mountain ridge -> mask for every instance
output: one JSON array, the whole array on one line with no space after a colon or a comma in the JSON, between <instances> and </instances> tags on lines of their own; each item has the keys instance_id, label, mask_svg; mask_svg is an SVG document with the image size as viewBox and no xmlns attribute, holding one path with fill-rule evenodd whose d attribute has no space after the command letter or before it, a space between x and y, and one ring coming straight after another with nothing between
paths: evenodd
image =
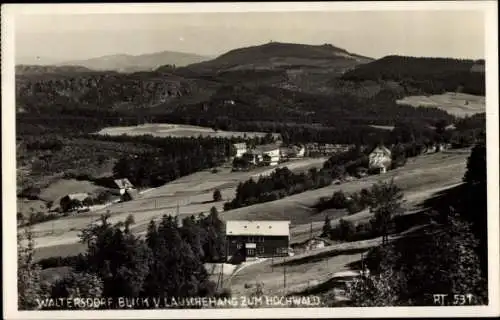
<instances>
[{"instance_id":1,"label":"mountain ridge","mask_svg":"<svg viewBox=\"0 0 500 320\"><path fill-rule=\"evenodd\" d=\"M127 72L152 71L163 65L185 66L194 63L203 61L211 58L212 57L189 53L165 50L157 52L135 55L122 53L106 55L92 58L70 61L66 61L55 64L58 66L77 65L98 71L110 71Z\"/></svg>"}]
</instances>

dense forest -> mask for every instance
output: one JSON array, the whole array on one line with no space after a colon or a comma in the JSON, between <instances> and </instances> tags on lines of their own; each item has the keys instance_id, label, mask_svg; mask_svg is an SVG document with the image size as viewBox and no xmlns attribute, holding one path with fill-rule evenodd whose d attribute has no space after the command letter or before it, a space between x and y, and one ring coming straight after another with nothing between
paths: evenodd
<instances>
[{"instance_id":1,"label":"dense forest","mask_svg":"<svg viewBox=\"0 0 500 320\"><path fill-rule=\"evenodd\" d=\"M343 80L360 81L372 80L379 81L395 81L406 87L410 87L418 89L420 93L434 94L438 94L446 92L461 92L480 95L485 95L485 77L484 72L472 72L472 67L477 63L472 60L463 60L447 58L422 58L403 56L388 56L381 59L365 64L361 65L346 73L341 77Z\"/></svg>"}]
</instances>

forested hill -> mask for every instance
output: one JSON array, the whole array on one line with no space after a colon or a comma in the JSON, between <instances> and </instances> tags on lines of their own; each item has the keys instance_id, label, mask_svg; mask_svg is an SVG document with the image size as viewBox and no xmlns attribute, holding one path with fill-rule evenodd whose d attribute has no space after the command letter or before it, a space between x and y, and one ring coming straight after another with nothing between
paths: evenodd
<instances>
[{"instance_id":1,"label":"forested hill","mask_svg":"<svg viewBox=\"0 0 500 320\"><path fill-rule=\"evenodd\" d=\"M280 68L298 66L302 65L317 66L325 64L335 64L342 65L343 62L353 65L360 63L365 63L373 60L373 59L355 54L329 44L321 45L310 45L289 43L271 42L263 45L234 49L212 60L191 65L186 68L193 69L209 70L220 69L239 68L239 69L252 67L269 68L275 67Z\"/></svg>"},{"instance_id":2,"label":"forested hill","mask_svg":"<svg viewBox=\"0 0 500 320\"><path fill-rule=\"evenodd\" d=\"M396 81L402 85L419 89L420 93L430 94L448 92L446 91L483 95L485 94L485 77L484 72L472 72L475 71L481 71L480 64L484 65L484 61L480 61L445 58L425 58L419 57L397 56L393 55L365 64L360 65L344 74L340 79L360 82L369 80L376 81Z\"/></svg>"},{"instance_id":3,"label":"forested hill","mask_svg":"<svg viewBox=\"0 0 500 320\"><path fill-rule=\"evenodd\" d=\"M452 123L454 118L438 108L417 108L396 104L397 100L409 95L442 93L448 90L484 94L484 72L480 72L481 61L390 56L374 61L331 45L310 45L272 42L267 44L232 50L212 60L179 68L172 65L164 65L156 70L125 74L112 71L78 72L66 71L31 74L16 74L16 95L19 129L39 135L40 130L54 130L65 127L71 133L71 126L81 126L78 131L91 132L110 125L132 125L146 122L163 122L209 126L238 131L250 131L254 128L265 131L277 131L276 122L305 126L336 128L342 130L356 126L379 125L392 125L401 121L414 121L431 125L439 119Z\"/></svg>"}]
</instances>

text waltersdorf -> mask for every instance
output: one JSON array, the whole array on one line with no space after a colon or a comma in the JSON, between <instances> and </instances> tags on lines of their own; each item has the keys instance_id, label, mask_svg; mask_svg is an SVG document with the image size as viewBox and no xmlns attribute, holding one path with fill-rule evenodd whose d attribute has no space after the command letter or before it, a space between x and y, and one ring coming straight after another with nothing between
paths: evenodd
<instances>
[{"instance_id":1,"label":"text waltersdorf","mask_svg":"<svg viewBox=\"0 0 500 320\"><path fill-rule=\"evenodd\" d=\"M145 309L190 308L235 308L260 307L317 307L321 306L321 300L319 296L307 295L309 296L271 296L264 295L260 296L220 297L137 297L119 297L115 298L107 297L92 297L52 298L44 298L37 299L38 306L42 309L48 308L55 309L139 309Z\"/></svg>"}]
</instances>

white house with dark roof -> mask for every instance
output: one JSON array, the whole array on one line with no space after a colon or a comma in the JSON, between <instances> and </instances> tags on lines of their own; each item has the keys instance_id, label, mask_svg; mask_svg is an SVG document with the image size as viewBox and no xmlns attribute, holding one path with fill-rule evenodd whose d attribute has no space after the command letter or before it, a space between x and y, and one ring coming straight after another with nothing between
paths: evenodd
<instances>
[{"instance_id":1,"label":"white house with dark roof","mask_svg":"<svg viewBox=\"0 0 500 320\"><path fill-rule=\"evenodd\" d=\"M269 164L268 162L267 165L276 165L279 163L280 159L280 145L276 144L267 144L265 145L260 145L255 147L254 151L262 156L262 161L266 161L266 156L269 160Z\"/></svg>"},{"instance_id":2,"label":"white house with dark roof","mask_svg":"<svg viewBox=\"0 0 500 320\"><path fill-rule=\"evenodd\" d=\"M260 257L270 257L287 256L289 253L290 229L290 220L271 221L273 220L228 220L226 224L227 257L230 261L233 257L238 256L243 260Z\"/></svg>"},{"instance_id":3,"label":"white house with dark roof","mask_svg":"<svg viewBox=\"0 0 500 320\"><path fill-rule=\"evenodd\" d=\"M369 169L379 171L379 173L384 173L388 171L392 163L392 153L386 146L380 145L373 149L369 156Z\"/></svg>"}]
</instances>

